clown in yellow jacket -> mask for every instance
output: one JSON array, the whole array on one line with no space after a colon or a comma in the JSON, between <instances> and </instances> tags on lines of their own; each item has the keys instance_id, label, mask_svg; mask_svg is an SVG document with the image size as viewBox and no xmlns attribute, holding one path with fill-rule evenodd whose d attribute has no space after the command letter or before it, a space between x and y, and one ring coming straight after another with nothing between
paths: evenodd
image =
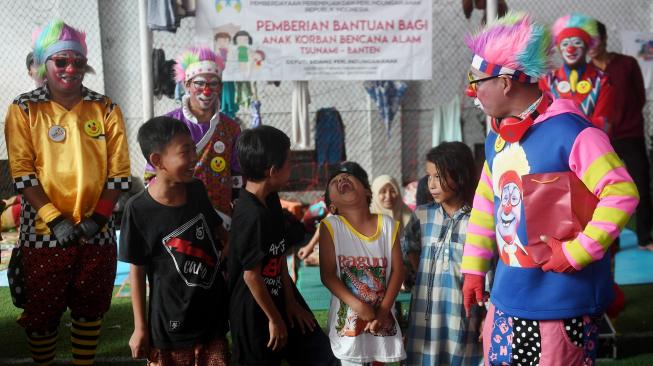
<instances>
[{"instance_id":1,"label":"clown in yellow jacket","mask_svg":"<svg viewBox=\"0 0 653 366\"><path fill-rule=\"evenodd\" d=\"M72 316L71 336L73 364L93 364L102 318L110 305L116 268L116 242L111 213L121 191L130 188L130 167L125 127L120 108L107 97L83 87L82 82L88 69L85 34L56 19L35 32L34 57L41 77L46 80L43 86L15 98L7 113L5 133L11 173L16 191L23 193L18 244L13 253L9 273L10 287L14 304L24 310L18 321L25 329L33 361L40 366L50 364L54 359L58 327L62 313L69 307Z\"/></svg>"}]
</instances>

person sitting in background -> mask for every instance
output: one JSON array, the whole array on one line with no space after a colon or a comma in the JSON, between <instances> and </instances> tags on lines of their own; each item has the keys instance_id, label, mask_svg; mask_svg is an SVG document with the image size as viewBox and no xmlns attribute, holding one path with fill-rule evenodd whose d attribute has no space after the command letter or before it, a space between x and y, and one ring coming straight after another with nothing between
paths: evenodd
<instances>
[{"instance_id":1,"label":"person sitting in background","mask_svg":"<svg viewBox=\"0 0 653 366\"><path fill-rule=\"evenodd\" d=\"M394 178L389 175L381 175L374 179L371 187L373 196L371 206L371 213L385 214L400 222L402 229L409 222L412 212L408 206L402 201L400 188L395 178Z\"/></svg>"},{"instance_id":2,"label":"person sitting in background","mask_svg":"<svg viewBox=\"0 0 653 366\"><path fill-rule=\"evenodd\" d=\"M388 215L400 223L400 230L401 232L410 220L413 211L403 202L400 189L396 179L388 175L379 175L372 183L371 187L373 196L370 211L373 213ZM407 259L404 263L405 269L404 281L401 290L406 291L411 289L415 281L415 272ZM404 237L401 234L400 238Z\"/></svg>"},{"instance_id":3,"label":"person sitting in background","mask_svg":"<svg viewBox=\"0 0 653 366\"><path fill-rule=\"evenodd\" d=\"M306 265L311 266L319 266L319 248L318 244L319 240L319 229L315 229L314 234L308 243L299 250L297 254L299 259L303 260ZM316 224L317 224L325 217L329 215L329 213L323 200L321 200L311 205L310 205L303 219L304 223L306 227L311 227Z\"/></svg>"}]
</instances>

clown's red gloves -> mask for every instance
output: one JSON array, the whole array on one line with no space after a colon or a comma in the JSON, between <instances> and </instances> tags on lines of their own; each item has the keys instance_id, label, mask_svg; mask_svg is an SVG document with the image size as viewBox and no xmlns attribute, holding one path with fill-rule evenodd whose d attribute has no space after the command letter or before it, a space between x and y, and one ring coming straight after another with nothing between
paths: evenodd
<instances>
[{"instance_id":1,"label":"clown's red gloves","mask_svg":"<svg viewBox=\"0 0 653 366\"><path fill-rule=\"evenodd\" d=\"M464 305L466 316L469 317L472 305L475 303L481 304L485 301L484 297L484 293L485 277L480 275L470 274L464 274L463 286L462 291L463 291Z\"/></svg>"},{"instance_id":2,"label":"clown's red gloves","mask_svg":"<svg viewBox=\"0 0 653 366\"><path fill-rule=\"evenodd\" d=\"M561 273L571 273L577 270L570 264L563 250L563 243L558 240L554 238L548 238L546 242L552 250L552 254L549 260L542 265L542 271L551 271Z\"/></svg>"}]
</instances>

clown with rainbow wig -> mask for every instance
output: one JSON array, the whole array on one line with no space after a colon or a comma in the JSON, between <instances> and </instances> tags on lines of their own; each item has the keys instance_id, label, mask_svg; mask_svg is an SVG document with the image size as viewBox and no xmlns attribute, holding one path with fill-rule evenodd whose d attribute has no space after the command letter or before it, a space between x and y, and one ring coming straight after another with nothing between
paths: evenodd
<instances>
[{"instance_id":1,"label":"clown with rainbow wig","mask_svg":"<svg viewBox=\"0 0 653 366\"><path fill-rule=\"evenodd\" d=\"M548 72L553 50L548 30L523 13L508 13L505 17L489 22L486 27L466 39L472 54L468 92L492 119L492 128L485 141L485 162L475 196L468 226L462 261L464 307L468 314L486 301L485 275L493 265L493 259L498 257L488 310L482 331L484 357L488 365L592 365L596 356L597 320L613 298L608 248L626 223L638 202L638 193L629 175L615 153L605 133L591 123L571 99L552 100L539 89L537 80ZM553 173L567 176L599 201L590 220L580 233L569 227L570 237L558 238L528 223L526 217L530 207L546 205L523 194L527 183L538 179L541 173ZM538 209L538 223L560 227L566 225L556 213Z\"/></svg>"},{"instance_id":2,"label":"clown with rainbow wig","mask_svg":"<svg viewBox=\"0 0 653 366\"><path fill-rule=\"evenodd\" d=\"M551 72L539 81L541 89L555 99L570 99L575 101L580 109L592 122L596 126L609 133L610 129L613 95L612 87L607 75L591 63L586 62L586 56L599 42L597 24L594 19L582 14L574 13L560 17L556 20L551 29L556 47L559 51L564 62L562 66Z\"/></svg>"},{"instance_id":3,"label":"clown with rainbow wig","mask_svg":"<svg viewBox=\"0 0 653 366\"><path fill-rule=\"evenodd\" d=\"M68 307L72 316L71 335L73 365L88 365L93 363L103 315L110 307L116 268L116 239L111 218L114 205L122 191L130 189L130 167L125 127L120 108L107 97L92 91L81 85L88 70L85 34L57 19L34 32L33 53L39 76L46 82L43 86L15 98L7 113L5 132L10 167L15 189L23 195L18 243L13 252L8 274L13 303L24 310L17 322L25 328L32 357L36 365L48 365L54 360L60 317Z\"/></svg>"},{"instance_id":4,"label":"clown with rainbow wig","mask_svg":"<svg viewBox=\"0 0 653 366\"><path fill-rule=\"evenodd\" d=\"M220 112L221 88L222 88L221 75L224 68L224 60L208 48L189 48L181 53L176 61L175 72L176 81L183 84L185 91L181 107L166 114L185 123L191 132L199 159L195 169L195 176L205 184L213 206L228 226L232 210L232 202L237 196L239 190L243 185L243 179L241 175L236 153L236 141L241 131L239 124ZM155 169L148 164L145 169L145 180L149 181L155 177Z\"/></svg>"}]
</instances>

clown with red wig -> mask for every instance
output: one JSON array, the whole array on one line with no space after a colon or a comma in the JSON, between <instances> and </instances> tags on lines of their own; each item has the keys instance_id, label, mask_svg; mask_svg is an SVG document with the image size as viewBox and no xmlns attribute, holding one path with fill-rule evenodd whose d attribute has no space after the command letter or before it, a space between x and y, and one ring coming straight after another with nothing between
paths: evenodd
<instances>
[{"instance_id":1,"label":"clown with red wig","mask_svg":"<svg viewBox=\"0 0 653 366\"><path fill-rule=\"evenodd\" d=\"M6 118L5 134L11 172L16 190L22 194L19 240L13 252L8 274L12 299L24 311L17 322L25 328L34 362L39 365L49 365L54 359L60 317L68 307L72 312L71 337L73 364L92 365L99 337L102 317L110 305L116 271L116 239L111 218L114 205L122 191L130 188L130 167L125 127L120 108L107 97L87 89L82 83L85 75L91 69L87 64L87 47L84 34L59 20L54 20L34 33L34 58L39 76L46 81L43 86L17 97L9 108Z\"/></svg>"},{"instance_id":2,"label":"clown with red wig","mask_svg":"<svg viewBox=\"0 0 653 366\"><path fill-rule=\"evenodd\" d=\"M223 219L225 223L229 223L232 210L232 202L237 196L238 190L244 185L236 155L236 141L241 131L239 124L220 112L220 105L222 85L221 76L224 66L224 60L208 48L192 48L183 51L176 60L175 73L176 81L184 86L185 94L182 98L182 106L166 114L166 115L184 122L188 127L195 143L199 160L195 168L195 176L205 184L213 206ZM145 181L155 178L155 169L148 164L145 170Z\"/></svg>"},{"instance_id":3,"label":"clown with red wig","mask_svg":"<svg viewBox=\"0 0 653 366\"><path fill-rule=\"evenodd\" d=\"M557 69L552 71L540 80L540 88L555 99L561 98L574 100L584 115L588 117L594 125L608 133L610 132L613 92L608 76L592 64L586 61L586 56L599 42L597 24L595 20L583 14L574 13L558 18L552 26L552 30L555 46L559 50L564 63Z\"/></svg>"},{"instance_id":4,"label":"clown with red wig","mask_svg":"<svg viewBox=\"0 0 653 366\"><path fill-rule=\"evenodd\" d=\"M485 164L477 187L467 231L461 268L464 275L463 296L465 309L469 315L473 307L485 303L485 276L497 260L489 307L483 329L483 350L487 365L592 365L596 356L597 320L613 298L608 248L624 226L638 202L638 192L604 132L593 125L572 100L550 98L539 89L537 80L549 72L553 50L549 31L522 13L508 13L505 17L489 22L485 28L467 38L467 44L473 53L469 77L468 95L492 118L492 128L485 141ZM570 176L582 189L577 194L594 195L598 201L590 220L580 233L552 210L543 209L547 202L534 202L524 192L527 184L543 173ZM545 228L568 226L569 238L557 238ZM529 208L535 211L535 223L525 220ZM541 255L543 247L548 249L548 255ZM564 207L569 202L557 202ZM555 184L555 180L542 183Z\"/></svg>"}]
</instances>

